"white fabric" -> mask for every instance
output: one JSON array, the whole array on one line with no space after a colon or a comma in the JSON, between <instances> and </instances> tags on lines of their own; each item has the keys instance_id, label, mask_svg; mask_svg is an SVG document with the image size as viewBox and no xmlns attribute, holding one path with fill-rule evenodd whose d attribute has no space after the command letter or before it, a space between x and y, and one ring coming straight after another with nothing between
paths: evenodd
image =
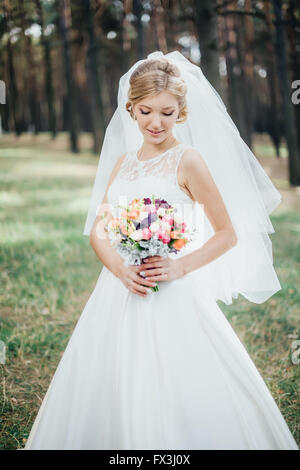
<instances>
[{"instance_id":1,"label":"white fabric","mask_svg":"<svg viewBox=\"0 0 300 470\"><path fill-rule=\"evenodd\" d=\"M297 445L281 413L258 370L204 283L200 282L198 271L194 271L177 280L160 282L160 290L144 298L130 292L116 276L104 266L95 287L79 319L47 391L25 447L26 450L142 450L146 449L251 450L299 450ZM190 200L179 187L175 172L187 146L180 145L149 161L137 163L136 152L128 152L119 173L108 191L108 201L114 205L121 193L129 199L158 193L172 204L191 204ZM164 177L153 175L159 166L173 169L164 173Z\"/></svg>"},{"instance_id":2,"label":"white fabric","mask_svg":"<svg viewBox=\"0 0 300 470\"><path fill-rule=\"evenodd\" d=\"M174 125L173 134L179 142L197 149L203 157L220 192L238 237L238 243L234 248L199 270L199 280L204 279L209 286L211 294L215 300L221 300L229 305L240 294L252 302L261 303L265 301L282 288L273 266L272 245L269 235L275 231L268 215L281 203L281 196L251 151L243 140L226 110L225 105L218 94L207 80L198 66L194 65L177 51L166 54L157 51L148 55L147 59L156 59L165 58L179 67L181 74L187 85L187 96L188 118L186 123ZM119 158L126 152L131 152L141 147L143 138L136 121L131 118L125 107L128 98L129 80L132 73L144 60L138 60L120 80L118 96L118 106L106 130L83 234L89 235L95 219L97 210L103 199L111 172ZM196 203L194 214L203 243L209 239L214 232L204 210ZM118 196L122 197L122 185Z\"/></svg>"}]
</instances>

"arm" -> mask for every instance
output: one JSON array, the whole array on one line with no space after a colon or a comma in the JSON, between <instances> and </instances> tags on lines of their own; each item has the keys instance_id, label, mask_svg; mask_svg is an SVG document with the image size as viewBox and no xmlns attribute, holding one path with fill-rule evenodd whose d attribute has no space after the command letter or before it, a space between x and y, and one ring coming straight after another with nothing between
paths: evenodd
<instances>
[{"instance_id":1,"label":"arm","mask_svg":"<svg viewBox=\"0 0 300 470\"><path fill-rule=\"evenodd\" d=\"M220 193L201 154L195 149L188 149L181 160L180 164L183 177L186 188L188 189L194 200L203 205L206 214L215 232L215 234L200 248L176 260L181 264L183 275L184 275L211 262L236 245L238 240L225 205Z\"/></svg>"},{"instance_id":2,"label":"arm","mask_svg":"<svg viewBox=\"0 0 300 470\"><path fill-rule=\"evenodd\" d=\"M113 217L107 198L107 193L110 186L116 175L125 156L125 153L117 162L111 174L105 193L103 200L98 210L96 218L90 233L90 244L94 250L97 256L100 260L115 276L119 277L120 272L123 265L123 259L111 244L109 239L106 233L103 229L103 222L106 223ZM106 216L104 219L103 216L106 212Z\"/></svg>"}]
</instances>

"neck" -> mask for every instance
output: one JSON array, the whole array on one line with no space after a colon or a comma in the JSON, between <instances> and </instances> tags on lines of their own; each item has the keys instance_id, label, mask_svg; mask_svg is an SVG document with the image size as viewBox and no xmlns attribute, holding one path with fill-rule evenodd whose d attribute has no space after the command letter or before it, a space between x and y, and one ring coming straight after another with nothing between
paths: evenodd
<instances>
[{"instance_id":1,"label":"neck","mask_svg":"<svg viewBox=\"0 0 300 470\"><path fill-rule=\"evenodd\" d=\"M164 140L165 141L155 144L149 143L144 141L142 146L139 152L139 156L144 155L146 155L150 157L155 155L155 154L163 152L174 146L175 146L179 143L176 138L172 135L168 137Z\"/></svg>"}]
</instances>

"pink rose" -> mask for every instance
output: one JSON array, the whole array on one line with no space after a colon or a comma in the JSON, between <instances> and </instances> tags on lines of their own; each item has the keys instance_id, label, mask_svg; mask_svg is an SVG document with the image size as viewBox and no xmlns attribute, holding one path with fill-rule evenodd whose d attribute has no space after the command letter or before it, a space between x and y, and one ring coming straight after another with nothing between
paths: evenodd
<instances>
[{"instance_id":1,"label":"pink rose","mask_svg":"<svg viewBox=\"0 0 300 470\"><path fill-rule=\"evenodd\" d=\"M162 231L160 229L155 233L157 234L157 238L161 240L162 240L163 236Z\"/></svg>"},{"instance_id":2,"label":"pink rose","mask_svg":"<svg viewBox=\"0 0 300 470\"><path fill-rule=\"evenodd\" d=\"M163 222L168 223L171 227L173 224L173 219L172 217L168 215L169 216L164 216L162 219Z\"/></svg>"},{"instance_id":3,"label":"pink rose","mask_svg":"<svg viewBox=\"0 0 300 470\"><path fill-rule=\"evenodd\" d=\"M147 240L151 238L151 230L150 232L149 228L144 228L142 231L142 239L146 239Z\"/></svg>"}]
</instances>

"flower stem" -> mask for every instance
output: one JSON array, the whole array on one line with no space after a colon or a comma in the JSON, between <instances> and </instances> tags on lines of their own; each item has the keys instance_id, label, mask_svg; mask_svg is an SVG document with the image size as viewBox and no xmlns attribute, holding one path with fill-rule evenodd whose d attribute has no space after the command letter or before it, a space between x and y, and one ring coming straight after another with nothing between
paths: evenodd
<instances>
[{"instance_id":1,"label":"flower stem","mask_svg":"<svg viewBox=\"0 0 300 470\"><path fill-rule=\"evenodd\" d=\"M159 291L159 287L157 283L156 286L152 287L151 285L151 289L155 292Z\"/></svg>"}]
</instances>

